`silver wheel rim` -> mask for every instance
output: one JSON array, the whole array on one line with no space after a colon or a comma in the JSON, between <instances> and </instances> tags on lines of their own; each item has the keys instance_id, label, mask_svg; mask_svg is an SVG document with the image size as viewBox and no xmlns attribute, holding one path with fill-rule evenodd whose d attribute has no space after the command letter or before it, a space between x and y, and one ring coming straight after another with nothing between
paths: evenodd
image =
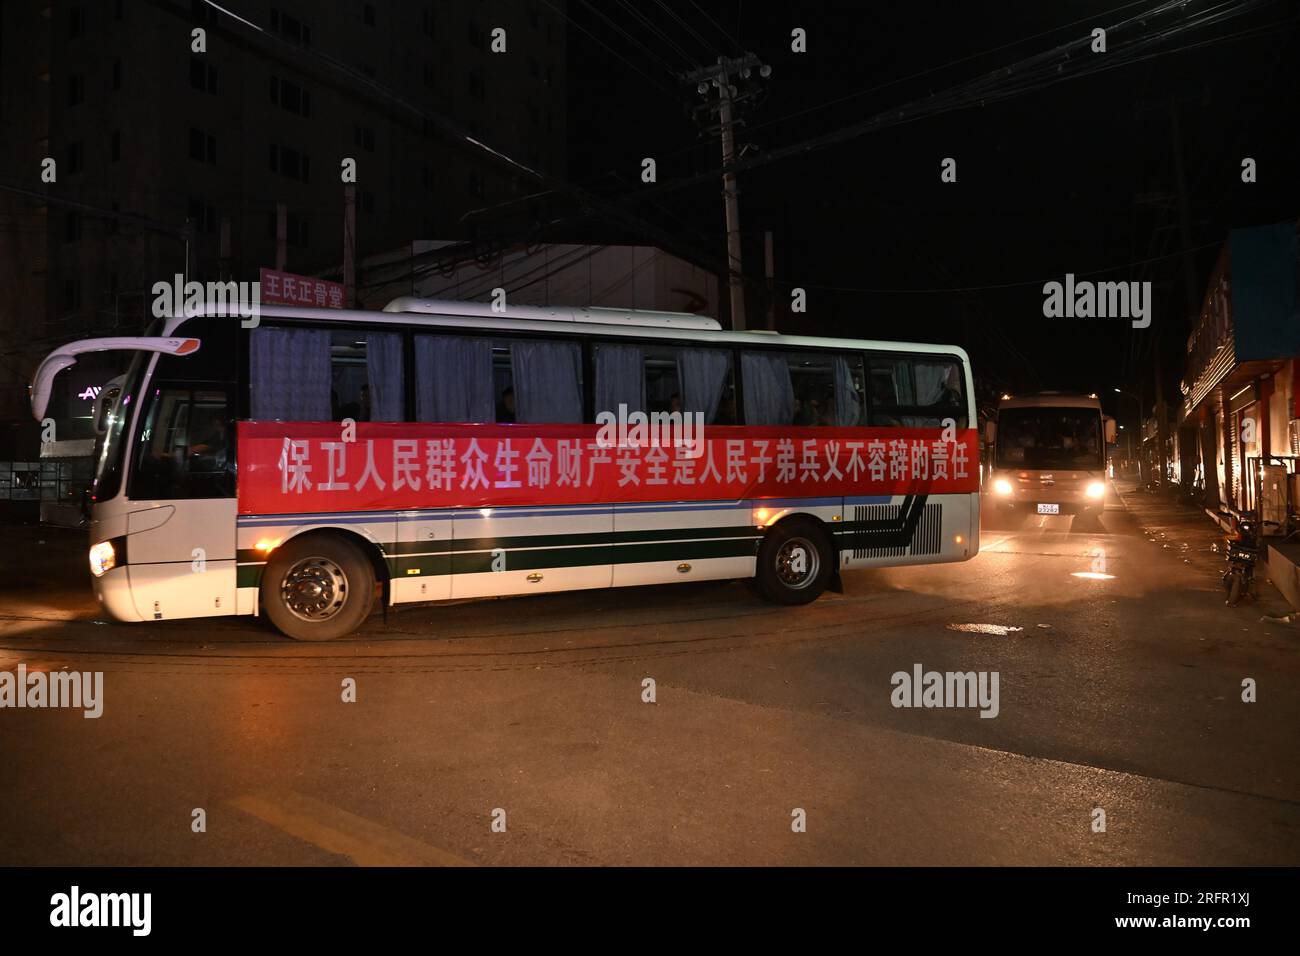
<instances>
[{"instance_id":1,"label":"silver wheel rim","mask_svg":"<svg viewBox=\"0 0 1300 956\"><path fill-rule=\"evenodd\" d=\"M820 551L812 542L802 537L792 537L782 544L776 555L775 562L776 575L783 585L793 590L800 590L812 584L817 578L820 568Z\"/></svg>"},{"instance_id":2,"label":"silver wheel rim","mask_svg":"<svg viewBox=\"0 0 1300 956\"><path fill-rule=\"evenodd\" d=\"M329 558L314 556L300 560L291 567L284 577L281 587L281 598L286 608L297 618L306 622L317 623L328 620L337 614L346 602L348 594L348 580L341 567Z\"/></svg>"}]
</instances>

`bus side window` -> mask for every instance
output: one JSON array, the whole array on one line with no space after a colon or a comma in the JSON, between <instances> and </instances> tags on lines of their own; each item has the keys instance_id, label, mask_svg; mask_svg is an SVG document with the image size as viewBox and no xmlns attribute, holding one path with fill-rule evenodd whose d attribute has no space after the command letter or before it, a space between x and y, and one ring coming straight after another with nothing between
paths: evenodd
<instances>
[{"instance_id":1,"label":"bus side window","mask_svg":"<svg viewBox=\"0 0 1300 956\"><path fill-rule=\"evenodd\" d=\"M620 405L626 406L626 412L700 414L705 424L735 424L736 415L731 353L728 349L631 343L602 342L595 345L595 411L618 415Z\"/></svg>"},{"instance_id":2,"label":"bus side window","mask_svg":"<svg viewBox=\"0 0 1300 956\"><path fill-rule=\"evenodd\" d=\"M849 427L863 424L862 394L864 375L861 357L824 351L792 352L745 352L741 354L747 425L832 426Z\"/></svg>"},{"instance_id":3,"label":"bus side window","mask_svg":"<svg viewBox=\"0 0 1300 956\"><path fill-rule=\"evenodd\" d=\"M349 418L355 421L402 421L404 417L404 397L402 335L396 332L350 329L331 332L331 417L336 421Z\"/></svg>"},{"instance_id":4,"label":"bus side window","mask_svg":"<svg viewBox=\"0 0 1300 956\"><path fill-rule=\"evenodd\" d=\"M945 356L891 356L875 355L870 358L871 403L870 424L879 427L941 427L945 419L952 419L961 429L967 426L967 407L964 390L964 371L960 362Z\"/></svg>"},{"instance_id":5,"label":"bus side window","mask_svg":"<svg viewBox=\"0 0 1300 956\"><path fill-rule=\"evenodd\" d=\"M508 341L510 384L501 391L499 409L507 407L507 401L512 408L506 420L534 424L580 424L583 419L583 362L581 346L577 342L564 340L519 339ZM503 420L499 411L497 421Z\"/></svg>"},{"instance_id":6,"label":"bus side window","mask_svg":"<svg viewBox=\"0 0 1300 956\"><path fill-rule=\"evenodd\" d=\"M230 408L230 395L227 389L178 387L163 383L154 389L138 445L135 469L130 481L129 494L133 500L152 500L222 498L234 496L235 450L235 427Z\"/></svg>"}]
</instances>

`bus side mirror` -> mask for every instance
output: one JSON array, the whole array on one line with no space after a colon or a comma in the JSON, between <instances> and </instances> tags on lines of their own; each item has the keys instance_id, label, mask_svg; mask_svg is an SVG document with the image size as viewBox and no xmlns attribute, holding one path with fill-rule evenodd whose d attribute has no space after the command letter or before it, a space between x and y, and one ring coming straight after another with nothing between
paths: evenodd
<instances>
[{"instance_id":1,"label":"bus side mirror","mask_svg":"<svg viewBox=\"0 0 1300 956\"><path fill-rule=\"evenodd\" d=\"M117 399L121 392L121 384L111 383L101 389L99 394L94 401L93 423L96 435L102 436L107 433L109 420L115 408Z\"/></svg>"},{"instance_id":2,"label":"bus side mirror","mask_svg":"<svg viewBox=\"0 0 1300 956\"><path fill-rule=\"evenodd\" d=\"M985 424L985 440L987 444L994 444L996 437L996 423L993 421L987 421Z\"/></svg>"},{"instance_id":3,"label":"bus side mirror","mask_svg":"<svg viewBox=\"0 0 1300 956\"><path fill-rule=\"evenodd\" d=\"M1107 419L1105 422L1105 440L1106 444L1112 444L1116 442L1117 436L1116 421L1113 419Z\"/></svg>"}]
</instances>

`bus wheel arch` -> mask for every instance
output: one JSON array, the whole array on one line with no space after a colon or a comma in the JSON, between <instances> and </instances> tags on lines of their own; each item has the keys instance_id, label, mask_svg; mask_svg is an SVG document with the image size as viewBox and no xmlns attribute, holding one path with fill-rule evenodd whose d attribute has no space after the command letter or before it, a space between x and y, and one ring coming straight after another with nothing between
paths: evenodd
<instances>
[{"instance_id":1,"label":"bus wheel arch","mask_svg":"<svg viewBox=\"0 0 1300 956\"><path fill-rule=\"evenodd\" d=\"M343 529L314 529L288 538L271 554L263 571L259 602L272 624L289 638L305 641L333 640L351 634L368 618L373 608L375 584L382 582L387 589L387 573L377 547L363 536Z\"/></svg>"},{"instance_id":2,"label":"bus wheel arch","mask_svg":"<svg viewBox=\"0 0 1300 956\"><path fill-rule=\"evenodd\" d=\"M809 604L828 588L838 588L838 552L831 529L825 522L811 514L797 513L786 516L767 528L760 542L756 562L755 582L761 595L773 603L788 605Z\"/></svg>"}]
</instances>

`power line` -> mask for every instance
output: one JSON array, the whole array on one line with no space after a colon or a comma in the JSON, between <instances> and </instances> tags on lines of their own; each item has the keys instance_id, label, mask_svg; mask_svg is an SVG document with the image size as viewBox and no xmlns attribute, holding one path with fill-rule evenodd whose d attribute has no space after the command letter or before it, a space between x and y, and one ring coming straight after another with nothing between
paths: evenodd
<instances>
[{"instance_id":1,"label":"power line","mask_svg":"<svg viewBox=\"0 0 1300 956\"><path fill-rule=\"evenodd\" d=\"M675 97L675 92L646 73L607 43L580 24L564 10L545 0L541 0L542 3L567 20L576 28L606 49L629 68L644 78L652 85L661 91ZM672 73L671 68L667 72Z\"/></svg>"},{"instance_id":2,"label":"power line","mask_svg":"<svg viewBox=\"0 0 1300 956\"><path fill-rule=\"evenodd\" d=\"M627 0L616 0L619 4L631 17L652 34L660 39L676 53L689 67L695 67L697 63L684 48L670 37L651 20L636 9L635 5Z\"/></svg>"},{"instance_id":3,"label":"power line","mask_svg":"<svg viewBox=\"0 0 1300 956\"><path fill-rule=\"evenodd\" d=\"M871 132L1020 95L1070 79L1090 75L1170 53L1181 52L1180 48L1138 58L1128 51L1146 48L1185 31L1238 16L1276 0L1249 0L1244 4L1233 0L1213 10L1228 9L1183 24L1156 35L1144 36L1105 56L1106 61L1066 72L1065 67L1072 47L1089 45L1090 38L1080 39L991 72L938 94L881 112L865 120L798 143L772 150L750 159L738 159L728 167L736 172L758 168L785 159L804 155L849 141ZM708 183L726 170L719 168L673 181L649 185L629 199L638 200ZM1133 17L1107 30L1119 30L1132 23L1186 5L1186 0L1169 0L1140 17ZM1213 38L1194 46L1217 42L1223 38Z\"/></svg>"},{"instance_id":4,"label":"power line","mask_svg":"<svg viewBox=\"0 0 1300 956\"><path fill-rule=\"evenodd\" d=\"M631 44L642 51L670 75L675 75L674 68L646 45L613 20L603 12L597 9L594 4L585 0L578 0L579 3L618 34L622 36ZM576 21L570 16L568 19L576 25Z\"/></svg>"},{"instance_id":5,"label":"power line","mask_svg":"<svg viewBox=\"0 0 1300 956\"><path fill-rule=\"evenodd\" d=\"M743 52L738 39L730 34L722 27L718 23L711 15L694 0L690 0L692 6L721 34L728 44L732 46L736 52Z\"/></svg>"},{"instance_id":6,"label":"power line","mask_svg":"<svg viewBox=\"0 0 1300 956\"><path fill-rule=\"evenodd\" d=\"M400 96L396 92L320 50L303 48L229 11L210 0L202 0L206 4L292 52L296 56L320 61L390 104L418 118L443 135L482 157L573 197L585 212L601 209L612 220L648 238L667 249L681 249L701 263L713 261L713 257L685 242L680 237L624 209L555 176L532 167L480 140L443 115L420 107Z\"/></svg>"},{"instance_id":7,"label":"power line","mask_svg":"<svg viewBox=\"0 0 1300 956\"><path fill-rule=\"evenodd\" d=\"M653 0L659 7L706 51L706 57L711 58L715 55L714 49L697 30L662 0Z\"/></svg>"}]
</instances>

